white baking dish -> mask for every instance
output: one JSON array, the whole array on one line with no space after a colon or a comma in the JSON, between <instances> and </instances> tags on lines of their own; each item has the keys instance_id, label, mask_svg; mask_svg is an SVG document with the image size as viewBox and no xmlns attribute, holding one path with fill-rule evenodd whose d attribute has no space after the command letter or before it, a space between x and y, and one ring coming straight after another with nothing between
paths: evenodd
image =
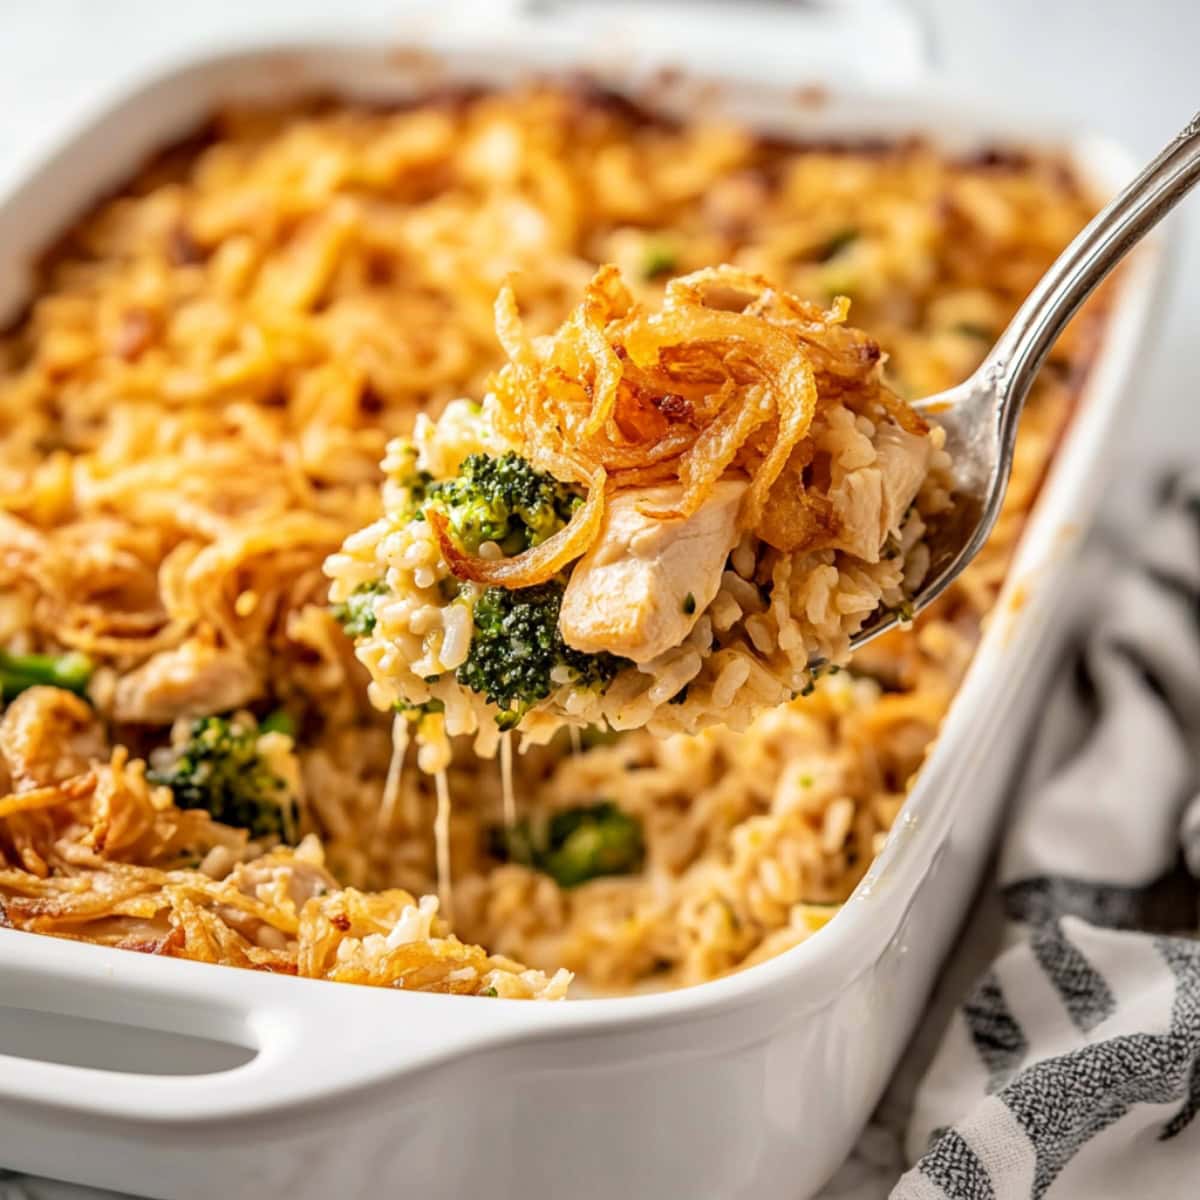
<instances>
[{"instance_id":1,"label":"white baking dish","mask_svg":"<svg viewBox=\"0 0 1200 1200\"><path fill-rule=\"evenodd\" d=\"M1029 528L1005 595L942 734L884 850L845 908L820 935L773 960L726 979L676 993L545 1005L439 997L324 984L140 955L0 930L0 1164L13 1168L162 1197L371 1197L399 1191L425 1198L546 1196L797 1199L814 1191L847 1153L898 1059L972 893L1027 729L1024 717L1045 676L1071 558L1095 508L1120 400L1148 313L1159 251L1147 246L1125 271L1106 338ZM432 67L365 43L319 49L292 47L221 54L158 78L84 129L0 204L0 311L11 313L25 291L24 262L95 195L120 183L150 150L186 131L229 96L325 90L389 95L429 84ZM816 108L758 80L734 82L715 102L734 115L794 135L930 133L953 144L1029 133L931 91L837 97ZM533 65L585 59L580 39L429 31L426 42L446 54L436 75L501 82ZM1112 189L1131 172L1127 156L1094 138L1053 139L1100 188ZM693 104L696 93L682 83L663 103ZM625 81L648 64L624 62Z\"/></svg>"}]
</instances>

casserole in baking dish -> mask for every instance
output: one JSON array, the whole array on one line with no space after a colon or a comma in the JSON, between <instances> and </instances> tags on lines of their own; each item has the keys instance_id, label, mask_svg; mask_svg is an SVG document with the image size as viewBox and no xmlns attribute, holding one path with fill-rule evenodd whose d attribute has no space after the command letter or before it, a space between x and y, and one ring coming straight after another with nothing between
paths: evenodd
<instances>
[{"instance_id":1,"label":"casserole in baking dish","mask_svg":"<svg viewBox=\"0 0 1200 1200\"><path fill-rule=\"evenodd\" d=\"M1022 605L1002 605L942 735L881 856L827 931L808 942L803 908L746 948L728 950L728 931L748 924L744 913L725 913L725 939L700 939L691 958L660 933L631 949L603 944L613 913L596 917L577 965L608 960L594 982L627 984L663 973L665 983L702 980L797 942L784 956L689 992L564 1006L448 1005L432 997L313 986L244 972L215 974L187 965L4 933L7 972L0 998L12 1010L36 1007L218 1038L258 1050L252 1061L225 1073L154 1079L14 1060L3 1081L6 1162L164 1194L201 1194L212 1187L213 1162L235 1192L290 1187L368 1195L380 1163L427 1194L455 1195L478 1185L515 1193L525 1167L599 1195L634 1186L672 1195L788 1194L819 1181L843 1152L899 1051L986 844L1021 728L1012 707L1017 687L1035 672L1064 552L1083 526L1115 397L1116 376L1128 363L1144 297L1146 259L1131 268L1015 569ZM248 55L215 61L162 82L101 125L127 141L125 157L148 150L249 79L258 91L273 59ZM839 101L817 112L760 89L731 89L714 103L777 134L844 137L919 129L922 118L890 111L891 126L881 129L866 103L858 124ZM291 55L279 90L329 85L351 92L404 83L406 73L376 54ZM884 688L904 688L883 664L872 681L830 681L814 699L840 717L856 708L856 687L876 702ZM35 1131L48 1105L89 1158L66 1164ZM96 697L123 724L136 724L148 695L116 680ZM818 900L840 901L861 876L891 812L842 872ZM801 246L797 260L827 269L851 243L835 228L816 251ZM8 221L28 219L55 164L9 201ZM103 256L65 248L65 275L103 274ZM1080 147L1067 151L1074 169L1095 180L1105 163ZM488 915L499 901L482 897L476 919L483 933L505 936L505 924ZM974 337L967 314L950 312L946 331L958 346ZM251 937L266 965L284 966L288 949ZM473 1138L479 1158L446 1155L446 1138ZM487 77L468 54L448 68L458 78ZM630 1153L619 1163L595 1141L598 1129ZM48 912L15 898L13 925ZM539 957L538 928L525 923L525 957ZM232 597L234 616L247 620L254 609L242 590ZM112 1150L151 1131L134 1160ZM869 158L852 155L832 165L870 171ZM476 973L474 991L497 991L499 980ZM349 476L320 480L325 489L355 483L352 454ZM847 840L822 825L820 833L836 851ZM71 372L69 337L54 368ZM237 497L237 464L222 494ZM969 777L972 804L954 792ZM631 976L621 961L645 961L652 959ZM335 381L324 379L317 398L325 400ZM993 159L978 171L1013 169ZM822 823L836 798L821 797ZM178 936L153 948L178 951ZM78 922L51 932L87 932ZM879 240L857 231L865 250ZM647 236L631 226L643 255ZM127 346L130 362L146 351Z\"/></svg>"}]
</instances>

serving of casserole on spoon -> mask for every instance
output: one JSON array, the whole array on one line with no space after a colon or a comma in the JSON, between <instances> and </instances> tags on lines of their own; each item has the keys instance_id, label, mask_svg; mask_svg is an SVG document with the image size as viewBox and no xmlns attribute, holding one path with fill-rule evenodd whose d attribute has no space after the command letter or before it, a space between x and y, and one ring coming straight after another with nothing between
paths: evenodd
<instances>
[{"instance_id":1,"label":"serving of casserole on spoon","mask_svg":"<svg viewBox=\"0 0 1200 1200\"><path fill-rule=\"evenodd\" d=\"M393 442L386 462L385 517L349 539L327 567L379 707L399 706L420 719L421 734L474 734L478 751L491 754L505 729L543 740L564 724L691 732L715 721L738 726L809 687L815 664L843 661L863 623L880 608L906 618L929 563L927 523L952 507L944 434L888 389L878 343L845 323L848 301L823 309L729 266L670 281L658 311L635 302L614 267L598 271L577 309L551 338L527 338L507 287L497 302L497 329L508 358L482 404L453 403L436 423L420 418L411 441Z\"/></svg>"}]
</instances>

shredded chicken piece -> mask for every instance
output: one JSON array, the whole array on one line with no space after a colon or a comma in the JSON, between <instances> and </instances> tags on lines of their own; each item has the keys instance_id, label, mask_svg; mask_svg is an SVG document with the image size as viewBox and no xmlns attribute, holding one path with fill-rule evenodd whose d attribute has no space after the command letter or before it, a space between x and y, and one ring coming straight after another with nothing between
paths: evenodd
<instances>
[{"instance_id":1,"label":"shredded chicken piece","mask_svg":"<svg viewBox=\"0 0 1200 1200\"><path fill-rule=\"evenodd\" d=\"M177 648L158 653L137 669L123 676L117 683L113 707L114 716L119 721L139 724L168 724L182 716L197 716L239 708L258 698L262 687L259 675L237 651L220 649L202 640L192 639Z\"/></svg>"}]
</instances>

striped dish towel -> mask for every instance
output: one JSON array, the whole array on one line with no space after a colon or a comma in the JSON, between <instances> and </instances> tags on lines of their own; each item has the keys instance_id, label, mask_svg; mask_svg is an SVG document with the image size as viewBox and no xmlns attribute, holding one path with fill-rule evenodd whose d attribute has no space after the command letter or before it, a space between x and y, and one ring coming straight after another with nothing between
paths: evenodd
<instances>
[{"instance_id":1,"label":"striped dish towel","mask_svg":"<svg viewBox=\"0 0 1200 1200\"><path fill-rule=\"evenodd\" d=\"M932 1060L920 1076L908 1123L907 1160L915 1163L891 1192L894 1200L1086 1200L1105 1197L1165 1200L1200 1195L1200 944L1196 939L1200 836L1200 470L1172 480L1143 541L1136 569L1102 571L1094 610L1049 702L1034 743L1029 773L1005 836L997 873L1002 914L998 948L986 912L974 921L956 954L960 960L988 950L994 955L943 1028Z\"/></svg>"}]
</instances>

